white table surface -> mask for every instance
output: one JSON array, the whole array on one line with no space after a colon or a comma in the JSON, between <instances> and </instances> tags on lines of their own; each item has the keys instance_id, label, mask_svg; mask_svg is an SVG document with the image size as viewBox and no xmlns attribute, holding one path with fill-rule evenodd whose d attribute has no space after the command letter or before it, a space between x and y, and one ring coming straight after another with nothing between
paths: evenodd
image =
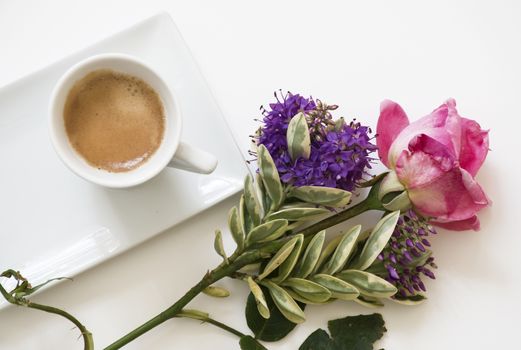
<instances>
[{"instance_id":1,"label":"white table surface","mask_svg":"<svg viewBox=\"0 0 521 350\"><path fill-rule=\"evenodd\" d=\"M438 265L437 280L428 284L429 300L421 306L412 308L391 304L380 310L387 322L388 333L379 344L387 349L511 349L519 347L519 331L521 268L518 257L521 244L516 208L521 194L518 183L520 170L519 103L521 96L521 3L514 1L374 1L188 1L168 1L150 0L134 5L128 1L0 1L0 87L158 11L167 10L173 17L191 49L244 151L248 148L248 136L257 125L252 119L259 116L259 105L270 103L274 89L292 90L341 105L340 112L375 126L381 99L389 98L399 101L413 119L423 116L450 96L456 98L461 115L478 119L484 128L491 128L491 152L478 178L495 204L481 213L482 228L481 232L453 233L443 231L433 242ZM35 297L38 302L59 306L73 313L94 333L96 345L101 348L168 306L220 260L213 251L213 229L224 226L227 211L237 198L232 198L134 249L76 277L74 282L61 284ZM0 312L0 350L51 349L81 349L77 331L62 319L31 310L10 308ZM129 345L126 349L238 349L237 339L214 327L189 320L172 320ZM370 311L353 304L337 302L323 307L309 307L306 311L309 320L282 342L268 345L270 349L295 349L309 333L333 318ZM247 332L243 311L247 288L242 283L227 280L222 283L233 291L233 297L218 302L206 296L199 297L189 306L209 310L213 316ZM183 237L193 237L189 247L178 244ZM9 249L7 242L0 242L0 250ZM199 274L187 274L187 265Z\"/></svg>"}]
</instances>

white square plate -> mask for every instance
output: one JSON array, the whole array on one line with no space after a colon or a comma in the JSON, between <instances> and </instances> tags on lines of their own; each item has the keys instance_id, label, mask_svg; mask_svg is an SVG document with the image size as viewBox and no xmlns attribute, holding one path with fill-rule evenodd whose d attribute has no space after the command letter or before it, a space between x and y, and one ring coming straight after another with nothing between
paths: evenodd
<instances>
[{"instance_id":1,"label":"white square plate","mask_svg":"<svg viewBox=\"0 0 521 350\"><path fill-rule=\"evenodd\" d=\"M70 277L134 246L239 191L242 187L242 181L248 170L219 109L183 39L169 15L159 14L135 25L61 61L0 89L0 157L2 164L0 175L0 211L2 217L0 270L11 268L18 269L35 284L53 277L64 276ZM184 123L182 139L217 156L219 163L215 172L210 175L200 175L174 169L166 169L156 178L136 188L117 190L102 188L82 180L68 170L60 161L52 148L47 131L47 105L52 88L58 79L70 66L89 56L108 52L114 52L131 54L147 62L164 77L168 85L175 91L181 106Z\"/></svg>"}]
</instances>

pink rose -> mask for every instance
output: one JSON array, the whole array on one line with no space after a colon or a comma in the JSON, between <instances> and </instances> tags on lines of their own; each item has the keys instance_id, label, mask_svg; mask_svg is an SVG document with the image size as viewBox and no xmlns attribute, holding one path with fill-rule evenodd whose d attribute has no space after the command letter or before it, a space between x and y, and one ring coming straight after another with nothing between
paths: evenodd
<instances>
[{"instance_id":1,"label":"pink rose","mask_svg":"<svg viewBox=\"0 0 521 350\"><path fill-rule=\"evenodd\" d=\"M433 223L439 226L454 230L479 229L479 221L475 213L490 204L489 199L474 178L487 155L489 143L487 131L482 130L477 122L458 116L455 100L450 99L428 115L410 124L404 110L396 103L388 100L382 102L380 115L377 126L377 144L381 161L396 174L395 178L405 187L411 204L418 213L431 218Z\"/></svg>"}]
</instances>

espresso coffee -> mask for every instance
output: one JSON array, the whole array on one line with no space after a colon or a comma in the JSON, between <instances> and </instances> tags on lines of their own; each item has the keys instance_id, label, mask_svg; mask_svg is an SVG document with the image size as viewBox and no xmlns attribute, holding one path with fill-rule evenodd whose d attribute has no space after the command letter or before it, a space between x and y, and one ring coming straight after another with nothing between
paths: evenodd
<instances>
[{"instance_id":1,"label":"espresso coffee","mask_svg":"<svg viewBox=\"0 0 521 350\"><path fill-rule=\"evenodd\" d=\"M145 82L137 77L109 70L98 70L90 73L75 84L68 94L64 108L64 122L67 135L72 146L91 166L111 172L125 172L137 168L149 159L159 147L163 138L165 127L165 118L163 105L157 92Z\"/></svg>"}]
</instances>

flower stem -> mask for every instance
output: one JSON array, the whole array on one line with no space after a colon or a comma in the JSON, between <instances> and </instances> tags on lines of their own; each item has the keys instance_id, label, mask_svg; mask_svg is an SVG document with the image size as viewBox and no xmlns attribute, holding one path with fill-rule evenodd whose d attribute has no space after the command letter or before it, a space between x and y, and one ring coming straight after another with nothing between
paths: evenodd
<instances>
[{"instance_id":1,"label":"flower stem","mask_svg":"<svg viewBox=\"0 0 521 350\"><path fill-rule=\"evenodd\" d=\"M84 343L84 350L94 350L94 344L92 334L87 329L80 321L70 314L63 310L53 307L45 305L34 303L30 301L26 300L20 300L15 298L6 291L0 283L0 292L8 302L15 305L22 306L54 314L61 316L65 318L71 322L80 330Z\"/></svg>"},{"instance_id":2,"label":"flower stem","mask_svg":"<svg viewBox=\"0 0 521 350\"><path fill-rule=\"evenodd\" d=\"M215 269L209 272L181 298L171 306L153 318L105 348L104 350L112 350L119 349L133 340L159 325L168 320L178 315L186 305L207 287L223 278L232 274L245 266L260 260L267 255L260 251L249 251L237 257L232 256L229 260L230 264L221 264Z\"/></svg>"},{"instance_id":3,"label":"flower stem","mask_svg":"<svg viewBox=\"0 0 521 350\"><path fill-rule=\"evenodd\" d=\"M192 310L184 310L174 317L180 317L189 318L202 321L203 322L211 324L228 332L235 335L240 338L247 336L239 331L223 323L211 318L207 315L203 315L199 313L195 313L189 312Z\"/></svg>"},{"instance_id":4,"label":"flower stem","mask_svg":"<svg viewBox=\"0 0 521 350\"><path fill-rule=\"evenodd\" d=\"M183 296L171 306L159 314L105 348L104 350L114 350L119 349L140 336L166 321L178 315L188 303L192 300L207 287L225 277L231 276L243 267L250 264L256 263L276 252L290 237L286 237L278 240L249 247L247 251L241 254L235 253L229 257L229 264L223 263L213 270L208 272L204 277ZM329 227L333 226L369 210L383 210L377 196L379 184L375 184L371 189L366 199L348 209L323 220L299 232L307 236L311 235Z\"/></svg>"},{"instance_id":5,"label":"flower stem","mask_svg":"<svg viewBox=\"0 0 521 350\"><path fill-rule=\"evenodd\" d=\"M336 225L356 216L365 212L369 210L385 210L381 205L381 204L377 197L378 190L377 189L378 186L373 186L371 190L368 195L364 200L353 206L345 210L318 222L296 233L304 234L304 236L308 236L316 233L320 231Z\"/></svg>"}]
</instances>

